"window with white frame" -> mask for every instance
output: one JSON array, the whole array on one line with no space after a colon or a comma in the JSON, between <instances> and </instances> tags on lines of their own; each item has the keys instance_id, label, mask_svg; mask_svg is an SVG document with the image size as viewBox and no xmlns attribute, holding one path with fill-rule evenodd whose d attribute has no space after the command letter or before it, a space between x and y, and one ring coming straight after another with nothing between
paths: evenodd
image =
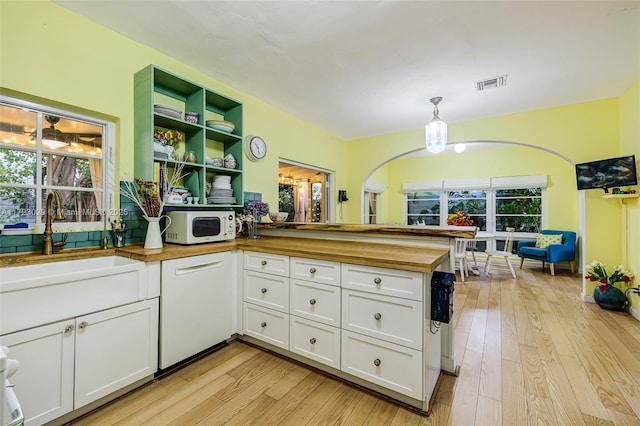
<instances>
[{"instance_id":1,"label":"window with white frame","mask_svg":"<svg viewBox=\"0 0 640 426\"><path fill-rule=\"evenodd\" d=\"M363 223L374 224L381 223L380 210L381 196L385 189L384 184L380 182L372 180L368 180L364 185L363 210Z\"/></svg>"},{"instance_id":2,"label":"window with white frame","mask_svg":"<svg viewBox=\"0 0 640 426\"><path fill-rule=\"evenodd\" d=\"M113 207L112 200L114 167L111 153L113 144L113 123L96 118L9 97L0 96L0 224L26 223L37 226L44 222L47 194L54 190L60 195L63 220L67 228L82 227L90 229L100 229L90 223L100 224L108 210Z\"/></svg>"},{"instance_id":3,"label":"window with white frame","mask_svg":"<svg viewBox=\"0 0 640 426\"><path fill-rule=\"evenodd\" d=\"M495 234L498 238L497 244L499 249L501 243L499 237L506 234L506 227L514 227L516 231L516 239L531 238L543 227L543 205L547 179L546 175L503 177L461 180L448 180L404 183L403 188L406 199L406 224L425 223L431 225L446 225L448 215L461 210L468 214L480 230ZM446 206L446 209L440 209L440 205Z\"/></svg>"}]
</instances>

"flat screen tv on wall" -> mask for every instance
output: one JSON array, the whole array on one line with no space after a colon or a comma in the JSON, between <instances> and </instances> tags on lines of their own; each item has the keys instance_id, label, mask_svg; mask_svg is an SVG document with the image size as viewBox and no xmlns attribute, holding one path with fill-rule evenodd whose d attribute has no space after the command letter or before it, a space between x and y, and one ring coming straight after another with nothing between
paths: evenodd
<instances>
[{"instance_id":1,"label":"flat screen tv on wall","mask_svg":"<svg viewBox=\"0 0 640 426\"><path fill-rule=\"evenodd\" d=\"M589 189L603 189L608 193L608 188L632 185L637 185L638 180L637 176L635 159L634 155L607 159L585 163L575 164L578 190Z\"/></svg>"}]
</instances>

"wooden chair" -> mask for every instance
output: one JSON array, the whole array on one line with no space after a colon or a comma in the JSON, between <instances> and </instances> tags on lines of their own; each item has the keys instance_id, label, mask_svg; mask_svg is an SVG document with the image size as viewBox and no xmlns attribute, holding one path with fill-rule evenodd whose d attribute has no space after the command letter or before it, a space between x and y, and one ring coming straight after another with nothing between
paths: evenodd
<instances>
[{"instance_id":1,"label":"wooden chair","mask_svg":"<svg viewBox=\"0 0 640 426\"><path fill-rule=\"evenodd\" d=\"M516 229L512 228L506 228L507 232L507 237L504 246L504 250L486 250L487 258L484 269L484 273L489 274L490 272L491 264L493 256L499 256L504 257L505 260L513 278L517 278L515 271L510 261L511 253L513 245L513 235Z\"/></svg>"}]
</instances>

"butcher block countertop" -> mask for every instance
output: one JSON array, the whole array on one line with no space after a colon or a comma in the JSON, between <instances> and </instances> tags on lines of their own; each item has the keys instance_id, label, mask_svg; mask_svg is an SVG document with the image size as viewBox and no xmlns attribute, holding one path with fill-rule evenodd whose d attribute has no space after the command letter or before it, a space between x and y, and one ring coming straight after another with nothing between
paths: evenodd
<instances>
[{"instance_id":1,"label":"butcher block countertop","mask_svg":"<svg viewBox=\"0 0 640 426\"><path fill-rule=\"evenodd\" d=\"M120 249L103 249L96 248L63 249L51 255L43 255L39 253L20 253L0 255L0 267L27 265L31 264L82 259L89 257L116 255L142 261L158 261L238 249L326 260L423 272L430 272L448 258L448 250L444 248L428 248L410 245L360 241L348 241L333 239L265 236L255 240L250 240L240 236L235 240L186 246L165 243L163 249L145 250L142 243L129 245ZM450 238L473 238L477 231L477 227L434 227L426 226L347 224L285 223L260 223L259 229L271 229L317 231L319 236L325 231L353 233L363 233L373 235L395 235Z\"/></svg>"},{"instance_id":2,"label":"butcher block countertop","mask_svg":"<svg viewBox=\"0 0 640 426\"><path fill-rule=\"evenodd\" d=\"M444 261L448 258L449 250L444 248L429 248L414 246L393 244L300 238L278 237L265 237L253 240L240 237L233 241L185 246L173 244L165 244L162 249L146 250L140 245L132 245L118 250L118 255L144 261L166 260L212 253L237 249L259 252L311 258L323 260L422 272L431 272Z\"/></svg>"}]
</instances>

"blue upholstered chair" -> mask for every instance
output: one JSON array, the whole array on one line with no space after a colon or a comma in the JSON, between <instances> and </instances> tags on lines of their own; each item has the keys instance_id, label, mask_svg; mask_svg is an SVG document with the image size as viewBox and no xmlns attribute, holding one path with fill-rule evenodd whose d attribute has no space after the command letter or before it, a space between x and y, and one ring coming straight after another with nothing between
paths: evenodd
<instances>
[{"instance_id":1,"label":"blue upholstered chair","mask_svg":"<svg viewBox=\"0 0 640 426\"><path fill-rule=\"evenodd\" d=\"M568 261L573 274L574 268L573 264L576 254L576 233L571 231L549 230L542 230L540 234L553 235L562 234L561 244L552 244L545 248L538 248L535 241L519 241L517 247L517 255L521 258L520 265L521 270L525 259L526 258L542 261L543 270L546 262L549 262L551 275L555 275L554 264L558 262Z\"/></svg>"}]
</instances>

